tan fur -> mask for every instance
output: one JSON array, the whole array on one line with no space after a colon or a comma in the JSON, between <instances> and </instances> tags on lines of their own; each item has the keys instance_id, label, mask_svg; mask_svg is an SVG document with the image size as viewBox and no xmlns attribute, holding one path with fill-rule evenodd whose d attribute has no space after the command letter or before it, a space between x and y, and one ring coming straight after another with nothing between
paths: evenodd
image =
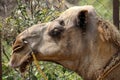
<instances>
[{"instance_id":1,"label":"tan fur","mask_svg":"<svg viewBox=\"0 0 120 80\"><path fill-rule=\"evenodd\" d=\"M117 47L120 47L120 36L119 32L115 26L109 22L108 21L100 20L99 19L98 25L98 29L100 33L101 38L104 42L105 40L113 42Z\"/></svg>"},{"instance_id":2,"label":"tan fur","mask_svg":"<svg viewBox=\"0 0 120 80\"><path fill-rule=\"evenodd\" d=\"M86 5L88 6L79 6L73 7L69 9L64 12L56 19L50 22L42 24L38 24L31 27L19 34L14 44L13 45L13 53L10 61L10 65L13 67L19 66L21 67L25 61L30 58L23 59L24 56L28 53L28 54L33 50L38 60L43 60L56 62L62 65L67 68L76 72L85 80L96 80L101 73L104 69L104 67L114 54L118 51L120 44L120 35L119 31L115 28L115 26L108 22L99 18L96 13L94 8L92 6ZM120 72L117 72L113 71L113 76L109 76L104 80L110 80L114 78L116 79L114 80L119 80L119 77L113 77L116 75L120 74ZM53 32L55 28L55 31L60 31L58 34ZM62 20L65 23L61 23ZM82 22L84 23L82 25L81 21ZM17 46L18 44L19 42L19 46ZM15 58L18 57L20 57L19 58ZM119 66L118 69L120 69ZM23 56L21 57L18 56Z\"/></svg>"}]
</instances>

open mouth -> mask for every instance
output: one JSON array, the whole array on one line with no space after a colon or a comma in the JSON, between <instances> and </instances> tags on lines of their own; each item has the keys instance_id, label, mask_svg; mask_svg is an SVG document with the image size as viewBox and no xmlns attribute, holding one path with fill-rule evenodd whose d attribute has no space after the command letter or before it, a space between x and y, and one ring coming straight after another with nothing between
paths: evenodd
<instances>
[{"instance_id":1,"label":"open mouth","mask_svg":"<svg viewBox=\"0 0 120 80\"><path fill-rule=\"evenodd\" d=\"M25 72L27 70L27 66L32 63L33 59L32 60L32 56L25 61L18 67L21 73Z\"/></svg>"},{"instance_id":2,"label":"open mouth","mask_svg":"<svg viewBox=\"0 0 120 80\"><path fill-rule=\"evenodd\" d=\"M21 73L25 72L27 70L27 66L32 63L33 59L32 54L31 56L31 52L30 52L27 54L23 57L22 56L22 60L20 57L20 61L18 56L19 55L15 56L14 57L15 53L11 59L10 64L10 66L14 68L14 69L17 68L18 68Z\"/></svg>"}]
</instances>

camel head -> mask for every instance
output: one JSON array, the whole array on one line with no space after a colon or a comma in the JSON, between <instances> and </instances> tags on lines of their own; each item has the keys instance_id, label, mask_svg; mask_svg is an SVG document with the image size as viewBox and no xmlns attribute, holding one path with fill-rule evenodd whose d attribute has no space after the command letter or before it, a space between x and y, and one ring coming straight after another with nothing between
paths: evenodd
<instances>
[{"instance_id":1,"label":"camel head","mask_svg":"<svg viewBox=\"0 0 120 80\"><path fill-rule=\"evenodd\" d=\"M96 74L94 70L94 69L97 70L104 66L107 62L110 57L114 51L114 50L110 52L108 57L104 57L108 54L104 54L104 52L108 53L109 49L108 45L109 47L110 45L111 49L114 49L113 45L112 47L109 41L108 42L104 42L110 38L106 39L104 36L104 31L100 24L100 27L99 24L99 20L96 14L95 10L92 6L86 5L88 6L80 6L72 7L63 12L58 18L52 21L47 23L37 24L27 29L21 33L17 36L15 41L14 41L12 49L14 49L13 50L10 61L10 65L15 68L16 67L23 67L21 66L26 65L29 63L33 61L31 54L33 52L36 56L38 61L39 60L46 61L50 61L58 63L78 73L83 76L86 75L87 75L88 78L91 75ZM88 71L88 73L85 73L85 71ZM100 59L103 58L102 60ZM101 32L101 36L100 34Z\"/></svg>"}]
</instances>

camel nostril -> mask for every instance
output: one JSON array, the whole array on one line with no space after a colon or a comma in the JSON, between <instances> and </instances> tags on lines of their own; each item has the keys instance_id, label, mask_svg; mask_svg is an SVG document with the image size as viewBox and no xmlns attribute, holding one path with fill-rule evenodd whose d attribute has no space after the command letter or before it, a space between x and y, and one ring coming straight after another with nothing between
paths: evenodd
<instances>
[{"instance_id":1,"label":"camel nostril","mask_svg":"<svg viewBox=\"0 0 120 80\"><path fill-rule=\"evenodd\" d=\"M23 50L24 45L24 41L23 43L22 39L17 39L14 44L13 47L13 53L21 50L22 48Z\"/></svg>"},{"instance_id":2,"label":"camel nostril","mask_svg":"<svg viewBox=\"0 0 120 80\"><path fill-rule=\"evenodd\" d=\"M20 44L13 47L13 53L16 53L21 51L24 47L24 46Z\"/></svg>"},{"instance_id":3,"label":"camel nostril","mask_svg":"<svg viewBox=\"0 0 120 80\"><path fill-rule=\"evenodd\" d=\"M13 50L17 48L21 47L21 45L18 45L14 47L13 46Z\"/></svg>"}]
</instances>

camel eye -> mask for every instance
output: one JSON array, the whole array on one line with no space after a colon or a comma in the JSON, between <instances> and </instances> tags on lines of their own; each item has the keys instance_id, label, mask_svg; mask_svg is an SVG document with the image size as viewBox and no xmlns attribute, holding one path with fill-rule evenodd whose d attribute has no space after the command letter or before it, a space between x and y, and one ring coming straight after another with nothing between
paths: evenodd
<instances>
[{"instance_id":1,"label":"camel eye","mask_svg":"<svg viewBox=\"0 0 120 80\"><path fill-rule=\"evenodd\" d=\"M59 20L59 24L63 26L65 26L65 24L63 20L61 20L60 22Z\"/></svg>"},{"instance_id":2,"label":"camel eye","mask_svg":"<svg viewBox=\"0 0 120 80\"><path fill-rule=\"evenodd\" d=\"M63 27L55 27L54 29L49 32L49 35L53 37L60 37L61 33L65 30L64 29Z\"/></svg>"}]
</instances>

